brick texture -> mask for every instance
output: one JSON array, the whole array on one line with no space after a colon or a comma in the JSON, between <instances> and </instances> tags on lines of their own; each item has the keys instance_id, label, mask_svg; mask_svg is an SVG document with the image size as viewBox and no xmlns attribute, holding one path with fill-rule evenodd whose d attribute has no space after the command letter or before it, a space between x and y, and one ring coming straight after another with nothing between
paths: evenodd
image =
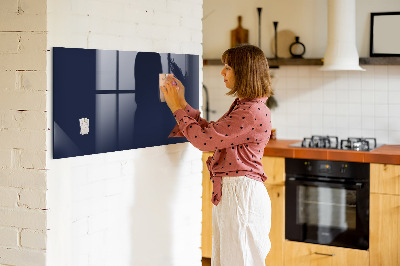
<instances>
[{"instance_id":1,"label":"brick texture","mask_svg":"<svg viewBox=\"0 0 400 266\"><path fill-rule=\"evenodd\" d=\"M42 249L42 250L46 249L46 236L45 231L23 229L21 232L21 246L23 247L37 249Z\"/></svg>"},{"instance_id":2,"label":"brick texture","mask_svg":"<svg viewBox=\"0 0 400 266\"><path fill-rule=\"evenodd\" d=\"M47 60L47 46L46 17L47 1L43 0L34 1L20 0L1 0L0 6L0 134L0 265L45 265L45 244L47 224L46 201L46 132L47 128L46 97L47 78L46 74Z\"/></svg>"}]
</instances>

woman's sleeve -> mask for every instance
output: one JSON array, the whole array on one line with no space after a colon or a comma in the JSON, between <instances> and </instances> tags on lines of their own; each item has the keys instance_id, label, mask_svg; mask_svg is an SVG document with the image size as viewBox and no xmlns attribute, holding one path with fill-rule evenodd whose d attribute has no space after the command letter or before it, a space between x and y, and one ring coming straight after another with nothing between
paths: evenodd
<instances>
[{"instance_id":1,"label":"woman's sleeve","mask_svg":"<svg viewBox=\"0 0 400 266\"><path fill-rule=\"evenodd\" d=\"M200 126L205 127L209 125L209 122L206 120L200 117L200 111L191 107L189 104L187 104L184 110L186 114L198 122ZM169 137L184 137L184 135L180 132L178 124L173 128L173 129L170 134Z\"/></svg>"},{"instance_id":2,"label":"woman's sleeve","mask_svg":"<svg viewBox=\"0 0 400 266\"><path fill-rule=\"evenodd\" d=\"M189 117L184 110L180 109L174 112L175 117L179 123L179 129L183 136L185 136L194 146L202 151L208 151L216 149L221 149L231 147L249 142L256 141L253 136L256 131L255 128L257 125L254 115L248 110L234 110L229 115L222 118L217 122L210 123L206 126L201 126L200 123L190 116ZM263 126L261 124L257 126Z\"/></svg>"}]
</instances>

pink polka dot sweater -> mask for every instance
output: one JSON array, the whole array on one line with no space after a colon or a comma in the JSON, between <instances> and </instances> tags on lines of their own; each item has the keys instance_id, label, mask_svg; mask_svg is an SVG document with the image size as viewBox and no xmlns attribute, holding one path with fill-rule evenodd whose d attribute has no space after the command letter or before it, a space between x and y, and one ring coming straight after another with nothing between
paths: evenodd
<instances>
[{"instance_id":1,"label":"pink polka dot sweater","mask_svg":"<svg viewBox=\"0 0 400 266\"><path fill-rule=\"evenodd\" d=\"M179 122L177 126L173 129L169 137L186 137L194 146L202 151L214 151L214 155L207 160L207 165L213 185L213 193L211 201L214 205L218 205L222 197L221 181L224 176L245 176L263 182L265 181L267 177L264 172L261 162L263 155L264 149L270 139L271 121L270 111L266 105L267 96L263 98L235 100L228 111L217 122L209 122L200 117L200 111L194 109L189 105L174 112L174 116Z\"/></svg>"}]
</instances>

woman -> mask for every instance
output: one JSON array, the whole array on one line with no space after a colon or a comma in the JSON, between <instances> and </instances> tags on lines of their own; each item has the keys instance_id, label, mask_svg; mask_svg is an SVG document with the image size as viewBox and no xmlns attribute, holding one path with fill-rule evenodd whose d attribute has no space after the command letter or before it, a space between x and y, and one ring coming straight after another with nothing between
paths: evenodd
<instances>
[{"instance_id":1,"label":"woman","mask_svg":"<svg viewBox=\"0 0 400 266\"><path fill-rule=\"evenodd\" d=\"M269 196L263 183L266 179L261 162L264 149L269 140L271 127L270 111L266 105L266 100L272 93L268 64L266 58L260 49L251 45L244 45L226 50L222 56L222 61L225 65L221 72L225 85L229 90L228 95L232 95L237 97L227 112L217 122L208 122L200 117L200 112L189 106L184 99L184 89L179 80L171 77L162 89L167 103L178 123L172 132L170 136L185 136L194 146L203 151L214 151L214 155L208 158L207 163L213 185L212 201L214 205L212 217L213 223L213 238L212 265L232 266L237 265L265 265L265 259L270 249L269 235L271 220L271 205Z\"/></svg>"}]
</instances>

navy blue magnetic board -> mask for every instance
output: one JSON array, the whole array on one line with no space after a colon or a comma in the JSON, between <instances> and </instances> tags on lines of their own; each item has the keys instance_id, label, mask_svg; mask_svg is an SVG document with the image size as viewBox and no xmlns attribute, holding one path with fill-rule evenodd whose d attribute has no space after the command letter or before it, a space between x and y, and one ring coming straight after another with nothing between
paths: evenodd
<instances>
[{"instance_id":1,"label":"navy blue magnetic board","mask_svg":"<svg viewBox=\"0 0 400 266\"><path fill-rule=\"evenodd\" d=\"M89 49L53 47L53 158L55 159L148 147L186 142L186 138L167 138L176 123L171 112L165 102L161 102L159 88L159 74L164 73L174 74L185 86L185 99L194 108L199 109L199 55L126 51Z\"/></svg>"}]
</instances>

